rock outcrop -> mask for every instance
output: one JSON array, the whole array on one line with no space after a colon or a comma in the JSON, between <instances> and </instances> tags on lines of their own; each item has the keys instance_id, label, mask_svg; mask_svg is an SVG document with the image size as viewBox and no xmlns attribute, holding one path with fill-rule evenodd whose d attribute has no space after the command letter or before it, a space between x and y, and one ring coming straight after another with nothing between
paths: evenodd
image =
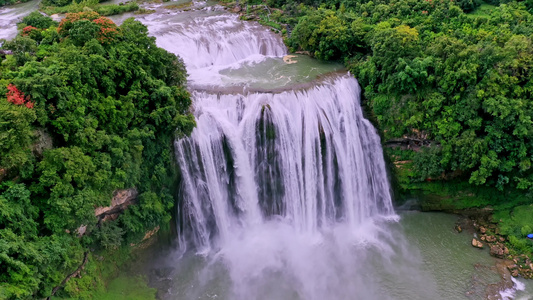
<instances>
[{"instance_id":1,"label":"rock outcrop","mask_svg":"<svg viewBox=\"0 0 533 300\"><path fill-rule=\"evenodd\" d=\"M482 243L478 240L475 238L473 238L472 241L472 246L475 247L479 248L483 248L483 243Z\"/></svg>"},{"instance_id":2,"label":"rock outcrop","mask_svg":"<svg viewBox=\"0 0 533 300\"><path fill-rule=\"evenodd\" d=\"M53 141L51 136L42 128L35 130L34 135L35 133L35 142L32 147L32 150L35 155L39 157L42 157L44 151L53 148Z\"/></svg>"},{"instance_id":3,"label":"rock outcrop","mask_svg":"<svg viewBox=\"0 0 533 300\"><path fill-rule=\"evenodd\" d=\"M115 191L114 195L111 201L111 205L104 207L97 207L95 210L95 215L99 220L99 222L110 220L115 220L120 214L123 211L130 205L134 204L138 195L138 191L134 188L119 190Z\"/></svg>"},{"instance_id":4,"label":"rock outcrop","mask_svg":"<svg viewBox=\"0 0 533 300\"><path fill-rule=\"evenodd\" d=\"M508 248L503 245L504 244L497 243L491 246L490 247L490 254L495 257L502 258L503 258L509 254L509 252Z\"/></svg>"}]
</instances>

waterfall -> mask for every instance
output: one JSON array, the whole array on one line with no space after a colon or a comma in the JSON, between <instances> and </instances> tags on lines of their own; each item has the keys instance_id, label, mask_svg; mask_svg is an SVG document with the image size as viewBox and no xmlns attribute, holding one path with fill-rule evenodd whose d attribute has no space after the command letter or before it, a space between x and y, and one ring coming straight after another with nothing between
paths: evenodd
<instances>
[{"instance_id":1,"label":"waterfall","mask_svg":"<svg viewBox=\"0 0 533 300\"><path fill-rule=\"evenodd\" d=\"M211 12L180 13L140 19L157 39L158 45L181 56L189 71L189 86L193 100L193 111L197 124L190 137L175 140L176 157L181 175L179 213L180 245L195 256L191 259L182 259L182 267L192 264L201 271L190 278L183 278L177 293L169 290L170 298L205 299L216 296L226 299L347 299L391 298L389 294L381 290L376 270L386 270L395 255L403 251L402 244L391 243L393 233L385 227L390 220L396 221L379 137L370 122L363 117L358 83L348 72L338 72L317 78L310 75L293 76L298 65L287 65L281 58L287 52L279 36L254 23L241 21L234 15ZM274 83L283 82L278 88L270 86L257 88L251 74L269 76ZM386 284L402 282L405 276L392 279L379 279ZM318 63L312 62L311 70L317 69ZM267 67L276 64L276 73ZM303 77L308 83L301 85ZM191 273L182 269L181 274Z\"/></svg>"},{"instance_id":2,"label":"waterfall","mask_svg":"<svg viewBox=\"0 0 533 300\"><path fill-rule=\"evenodd\" d=\"M238 21L239 15L218 14L206 16L202 15L198 17L194 14L187 14L181 13L175 19L171 15L167 21L159 15L153 17L147 16L142 22L148 25L152 34L156 36L158 46L166 49L182 57L189 71L212 66L224 66L240 60L247 59L255 55L274 56L281 56L286 53L286 49L279 37L255 23Z\"/></svg>"},{"instance_id":3,"label":"waterfall","mask_svg":"<svg viewBox=\"0 0 533 300\"><path fill-rule=\"evenodd\" d=\"M207 92L193 92L197 127L189 138L176 141L177 158L183 177L183 213L197 248L208 249L214 237L223 241L238 228L245 228L275 218L282 218L299 231L315 232L338 223L347 223L349 227L356 228L373 217L381 215L389 216L393 214L389 187L379 137L369 121L363 118L359 98L360 93L356 80L347 75L325 81L309 89L274 93L224 94L211 94Z\"/></svg>"}]
</instances>

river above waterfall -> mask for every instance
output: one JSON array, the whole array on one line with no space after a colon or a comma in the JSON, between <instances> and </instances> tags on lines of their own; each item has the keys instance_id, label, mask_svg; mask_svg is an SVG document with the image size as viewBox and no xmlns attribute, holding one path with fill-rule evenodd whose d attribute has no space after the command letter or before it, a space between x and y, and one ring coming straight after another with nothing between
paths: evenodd
<instances>
[{"instance_id":1,"label":"river above waterfall","mask_svg":"<svg viewBox=\"0 0 533 300\"><path fill-rule=\"evenodd\" d=\"M21 21L23 17L27 15L33 11L37 10L40 0L34 0L34 1L1 7L0 8L0 39L13 39L17 34L17 23Z\"/></svg>"}]
</instances>

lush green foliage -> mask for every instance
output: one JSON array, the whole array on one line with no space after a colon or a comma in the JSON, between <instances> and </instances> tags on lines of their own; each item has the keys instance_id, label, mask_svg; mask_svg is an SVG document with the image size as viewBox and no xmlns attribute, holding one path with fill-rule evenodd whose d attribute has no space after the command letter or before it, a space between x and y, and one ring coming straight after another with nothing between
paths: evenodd
<instances>
[{"instance_id":1,"label":"lush green foliage","mask_svg":"<svg viewBox=\"0 0 533 300\"><path fill-rule=\"evenodd\" d=\"M85 11L92 10L103 16L107 16L116 15L127 12L138 11L140 6L135 2L125 2L118 4L101 4L95 0L82 0L84 1L74 2L70 3L63 6L57 6L52 3L44 4L41 6L42 11L49 15L56 14L81 12Z\"/></svg>"},{"instance_id":2,"label":"lush green foliage","mask_svg":"<svg viewBox=\"0 0 533 300\"><path fill-rule=\"evenodd\" d=\"M72 4L84 4L84 6L91 6L86 4L90 3L92 5L97 3L99 2L103 2L106 0L78 0L80 1L74 0L43 0L41 4L45 6L49 6L58 7L66 6Z\"/></svg>"},{"instance_id":3,"label":"lush green foliage","mask_svg":"<svg viewBox=\"0 0 533 300\"><path fill-rule=\"evenodd\" d=\"M497 7L484 4L482 13L476 13L477 2L437 0L416 1L410 0L344 1L339 0L305 4L312 5L327 4L317 7L288 3L282 7L287 13L277 20L294 27L287 43L295 50L306 50L318 58L326 60L344 59L350 70L359 81L386 139L408 137L430 141L432 149L418 152L415 166L421 179L451 172L461 172L472 184L494 186L501 190L507 187L533 191L533 170L531 166L533 158L533 77L533 16L529 13L531 2L508 2ZM472 14L464 13L474 10Z\"/></svg>"},{"instance_id":4,"label":"lush green foliage","mask_svg":"<svg viewBox=\"0 0 533 300\"><path fill-rule=\"evenodd\" d=\"M170 220L170 210L174 202L171 189L175 179L174 169L171 165L173 154L172 142L176 134L189 134L195 124L189 112L190 98L184 87L186 73L181 59L155 46L155 39L147 36L147 27L132 19L126 20L120 27L92 11L68 15L59 25L36 12L23 19L23 34L12 41L5 42L3 48L14 53L4 57L0 69L0 283L0 299L45 298L65 277L79 266L86 250L111 249L140 240L146 231ZM133 187L140 193L136 205L132 205L115 221L99 222L95 215L95 207L108 206L115 190ZM83 285L95 285L99 281L90 276L82 281L72 280L66 292L75 297L84 292ZM82 225L87 226L87 233L79 238L77 230Z\"/></svg>"},{"instance_id":5,"label":"lush green foliage","mask_svg":"<svg viewBox=\"0 0 533 300\"><path fill-rule=\"evenodd\" d=\"M533 206L528 205L514 207L513 209L499 212L494 215L494 219L499 220L501 231L502 233L509 236L509 241L515 249L516 249L521 253L533 253L533 241L528 239L524 239L524 236L533 233L533 220L531 217L533 214Z\"/></svg>"},{"instance_id":6,"label":"lush green foliage","mask_svg":"<svg viewBox=\"0 0 533 300\"><path fill-rule=\"evenodd\" d=\"M150 288L145 283L142 278L130 277L119 277L110 282L107 292L95 295L95 299L106 300L156 300L156 289Z\"/></svg>"}]
</instances>

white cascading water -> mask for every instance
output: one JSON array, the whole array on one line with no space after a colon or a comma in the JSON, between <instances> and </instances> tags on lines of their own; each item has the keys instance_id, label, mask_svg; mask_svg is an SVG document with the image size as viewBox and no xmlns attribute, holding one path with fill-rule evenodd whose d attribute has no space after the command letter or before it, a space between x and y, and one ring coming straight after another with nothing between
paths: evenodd
<instances>
[{"instance_id":1,"label":"white cascading water","mask_svg":"<svg viewBox=\"0 0 533 300\"><path fill-rule=\"evenodd\" d=\"M33 11L37 9L40 1L30 1L30 2L0 7L0 39L4 39L9 40L14 38L17 34L17 23L21 21L23 17L24 17Z\"/></svg>"},{"instance_id":2,"label":"white cascading water","mask_svg":"<svg viewBox=\"0 0 533 300\"><path fill-rule=\"evenodd\" d=\"M245 88L249 82L242 81L240 92L235 92L235 83L225 87L219 71L261 62L268 57L281 57L287 52L279 36L253 23L239 21L235 15L217 14L197 17L181 15L142 20L157 39L158 45L181 56L187 66L197 126L190 137L177 140L175 146L182 180L181 195L182 202L179 209L181 245L205 258L203 270L189 286L182 287L180 292L169 290L167 299L207 299L215 296L224 299L394 299L382 286L400 283L408 277L376 275L376 269L387 270L387 265L394 264L393 257L404 250L400 244L390 243L393 235L384 228L388 221L397 219L392 207L390 190L378 134L368 120L364 119L359 99L360 91L356 80L349 74L331 74L306 88L265 91L260 92ZM218 283L221 278L229 278L228 288L220 288ZM401 272L402 267L395 267L394 272Z\"/></svg>"},{"instance_id":3,"label":"white cascading water","mask_svg":"<svg viewBox=\"0 0 533 300\"><path fill-rule=\"evenodd\" d=\"M197 126L191 137L176 142L178 161L182 172L187 222L191 225L196 245L203 249L209 248L210 240L217 234L222 242L238 228L253 226L275 216L279 216L287 220L299 231L312 233L340 222L355 229L373 217L393 214L389 187L379 137L372 126L363 116L358 98L359 92L356 80L347 75L324 82L309 89L276 93L250 93L246 95L230 95L193 92Z\"/></svg>"},{"instance_id":4,"label":"white cascading water","mask_svg":"<svg viewBox=\"0 0 533 300\"><path fill-rule=\"evenodd\" d=\"M225 66L238 61L244 60L256 55L271 56L282 56L286 53L286 49L280 39L270 32L251 22L241 22L238 15L218 14L209 16L193 17L187 20L170 18L167 22L161 21L161 16L147 17L142 21L150 27L150 33L156 36L158 45L182 57L189 71L194 76L198 69L213 66Z\"/></svg>"}]
</instances>

